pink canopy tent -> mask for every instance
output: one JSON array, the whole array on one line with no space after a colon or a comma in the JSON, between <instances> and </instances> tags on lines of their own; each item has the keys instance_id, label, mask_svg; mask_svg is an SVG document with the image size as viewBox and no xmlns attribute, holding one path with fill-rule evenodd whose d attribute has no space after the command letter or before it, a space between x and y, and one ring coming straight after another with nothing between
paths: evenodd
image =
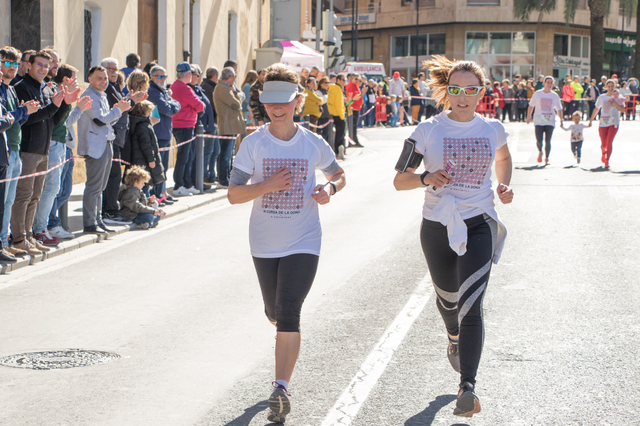
<instances>
[{"instance_id":1,"label":"pink canopy tent","mask_svg":"<svg viewBox=\"0 0 640 426\"><path fill-rule=\"evenodd\" d=\"M291 66L296 72L300 73L303 68L311 69L315 65L319 70L324 70L324 55L309 47L297 41L279 41L283 48L283 53L280 62L287 65Z\"/></svg>"}]
</instances>

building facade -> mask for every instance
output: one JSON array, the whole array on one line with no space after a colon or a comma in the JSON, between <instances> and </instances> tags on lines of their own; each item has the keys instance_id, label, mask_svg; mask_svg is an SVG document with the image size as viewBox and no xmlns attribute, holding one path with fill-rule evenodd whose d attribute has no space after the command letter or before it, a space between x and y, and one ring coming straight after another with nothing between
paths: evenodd
<instances>
[{"instance_id":1,"label":"building facade","mask_svg":"<svg viewBox=\"0 0 640 426\"><path fill-rule=\"evenodd\" d=\"M550 75L562 77L568 74L584 76L590 74L590 17L586 0L578 0L574 23L566 25L563 16L564 1L560 0L556 10L544 16L539 29L537 25L538 13L531 14L531 23L521 23L513 17L513 0L346 0L345 13L338 15L339 28L343 33L343 51L346 56L353 56L351 23L353 7L358 6L358 22L357 55L360 62L382 62L389 74L397 70L405 77L415 76L416 54L420 63L435 54L445 55L449 58L474 60L483 65L489 78L500 81L518 74L523 76ZM609 14L605 20L605 74L625 74L630 68L634 60L636 19L624 18L624 53L621 52L623 19L618 0L612 0ZM415 7L417 1L421 5L418 13ZM419 16L418 30L415 22Z\"/></svg>"},{"instance_id":2,"label":"building facade","mask_svg":"<svg viewBox=\"0 0 640 426\"><path fill-rule=\"evenodd\" d=\"M246 71L254 67L256 49L269 38L269 22L270 0L142 0L0 0L0 42L4 45L12 45L22 50L37 49L53 44L60 53L62 61L70 64L79 69L81 76L104 57L116 57L124 68L126 55L133 52L139 53L143 64L155 59L168 70L170 79L175 78L175 65L184 60L199 64L203 70L210 66L221 68L227 59L238 60L238 75L243 76Z\"/></svg>"}]
</instances>

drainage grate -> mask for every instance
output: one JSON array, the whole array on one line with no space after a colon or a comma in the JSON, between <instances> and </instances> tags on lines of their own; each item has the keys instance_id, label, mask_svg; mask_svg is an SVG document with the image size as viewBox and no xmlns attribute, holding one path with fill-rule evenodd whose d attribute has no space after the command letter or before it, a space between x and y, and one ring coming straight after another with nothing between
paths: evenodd
<instances>
[{"instance_id":1,"label":"drainage grate","mask_svg":"<svg viewBox=\"0 0 640 426\"><path fill-rule=\"evenodd\" d=\"M118 354L108 352L100 351L76 349L67 349L63 350L35 352L12 355L0 358L0 365L8 367L38 370L63 369L110 363L120 358Z\"/></svg>"}]
</instances>

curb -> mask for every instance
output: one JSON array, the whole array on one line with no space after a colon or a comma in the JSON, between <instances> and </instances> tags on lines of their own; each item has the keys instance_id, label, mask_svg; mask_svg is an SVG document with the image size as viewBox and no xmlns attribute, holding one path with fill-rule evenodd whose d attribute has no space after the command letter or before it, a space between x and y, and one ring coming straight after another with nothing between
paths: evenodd
<instances>
[{"instance_id":1,"label":"curb","mask_svg":"<svg viewBox=\"0 0 640 426\"><path fill-rule=\"evenodd\" d=\"M121 234L138 229L135 224L121 226L109 225L115 232L97 235L95 234L85 234L80 231L74 233L76 238L59 243L56 247L51 247L51 252L33 256L29 255L17 257L18 262L13 264L0 264L0 274L4 274L62 255L105 240L113 238ZM223 199L227 199L227 190L218 191L214 190L203 194L197 195L187 198L181 196L180 201L195 200L190 203L177 203L171 206L167 206L163 209L167 213L165 219L173 217L186 212Z\"/></svg>"}]
</instances>

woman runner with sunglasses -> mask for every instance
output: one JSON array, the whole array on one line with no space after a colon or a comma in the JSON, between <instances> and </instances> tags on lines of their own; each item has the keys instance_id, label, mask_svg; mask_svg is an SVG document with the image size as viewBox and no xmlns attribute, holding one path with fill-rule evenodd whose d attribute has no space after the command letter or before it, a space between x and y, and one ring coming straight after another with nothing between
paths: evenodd
<instances>
[{"instance_id":1,"label":"woman runner with sunglasses","mask_svg":"<svg viewBox=\"0 0 640 426\"><path fill-rule=\"evenodd\" d=\"M447 356L454 370L460 373L459 391L454 415L469 417L480 411L480 404L475 392L476 376L484 339L482 304L492 264L499 260L506 236L506 230L495 209L490 168L495 159L497 184L496 192L501 202L507 204L513 200L513 192L509 186L512 170L512 163L506 140L508 135L500 122L477 115L475 110L485 91L483 84L486 78L480 66L472 61L451 61L442 56L435 56L424 64L430 71L431 78L428 84L434 90L433 95L446 111L418 125L411 137L415 142L415 151L423 157L424 172L418 175L415 168L407 168L404 173L397 173L394 183L397 190L408 190L426 187L420 236L422 246L437 296L436 304L444 321L448 336Z\"/></svg>"},{"instance_id":2,"label":"woman runner with sunglasses","mask_svg":"<svg viewBox=\"0 0 640 426\"><path fill-rule=\"evenodd\" d=\"M251 252L263 296L266 316L277 328L274 388L268 402L270 410L268 420L277 423L284 423L291 408L291 396L288 388L300 347L300 316L302 304L312 285L318 265L322 235L317 205L324 205L346 185L344 170L336 163L334 151L320 136L294 123L294 115L301 112L304 104L304 93L298 91L298 75L288 66L276 64L268 68L260 100L264 105L271 121L243 140L234 162L228 194L229 201L233 204L253 201L249 232ZM327 179L326 183L316 184L315 169L321 169Z\"/></svg>"}]
</instances>

